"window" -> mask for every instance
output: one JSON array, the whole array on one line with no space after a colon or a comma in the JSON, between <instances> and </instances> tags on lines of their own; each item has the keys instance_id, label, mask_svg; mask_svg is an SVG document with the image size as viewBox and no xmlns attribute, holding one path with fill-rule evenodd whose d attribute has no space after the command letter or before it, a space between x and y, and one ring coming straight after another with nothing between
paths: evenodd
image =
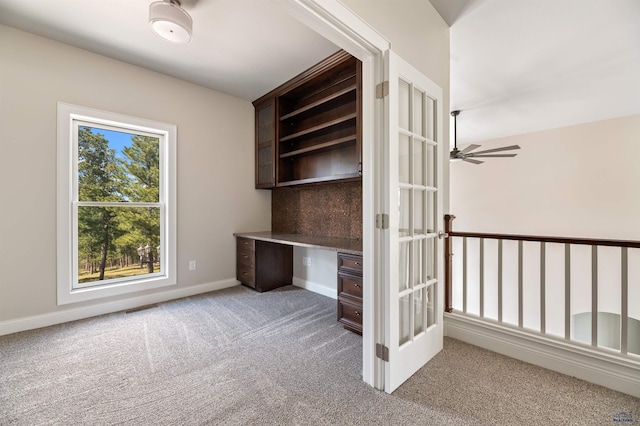
<instances>
[{"instance_id":1,"label":"window","mask_svg":"<svg viewBox=\"0 0 640 426\"><path fill-rule=\"evenodd\" d=\"M67 104L58 103L58 270L57 285L59 305L117 295L175 284L176 280L175 215L175 178L176 126Z\"/></svg>"}]
</instances>

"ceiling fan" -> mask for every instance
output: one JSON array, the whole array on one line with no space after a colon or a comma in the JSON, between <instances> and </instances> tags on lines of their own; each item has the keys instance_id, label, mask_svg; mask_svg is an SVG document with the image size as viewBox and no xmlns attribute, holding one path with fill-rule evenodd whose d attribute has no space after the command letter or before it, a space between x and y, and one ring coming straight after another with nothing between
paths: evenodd
<instances>
[{"instance_id":1,"label":"ceiling fan","mask_svg":"<svg viewBox=\"0 0 640 426\"><path fill-rule=\"evenodd\" d=\"M516 149L520 149L519 145L515 145L497 148L474 152L470 152L480 147L480 145L471 144L462 150L458 150L457 145L457 128L456 117L460 114L461 110L451 111L451 114L454 118L454 148L450 153L450 161L464 161L478 165L484 162L474 158L483 158L514 157L518 154L490 154L492 153Z\"/></svg>"}]
</instances>

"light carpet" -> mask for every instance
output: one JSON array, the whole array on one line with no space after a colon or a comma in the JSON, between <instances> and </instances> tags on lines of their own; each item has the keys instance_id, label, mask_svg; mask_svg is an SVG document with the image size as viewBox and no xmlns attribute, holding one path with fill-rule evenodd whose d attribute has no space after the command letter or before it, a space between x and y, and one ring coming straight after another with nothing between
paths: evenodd
<instances>
[{"instance_id":1,"label":"light carpet","mask_svg":"<svg viewBox=\"0 0 640 426\"><path fill-rule=\"evenodd\" d=\"M621 412L640 422L640 400L446 338L444 350L391 396L376 390L361 381L362 358L360 337L343 329L336 319L336 300L290 286L262 294L241 286L164 303L143 311L117 313L0 337L0 425L111 425L115 424L148 425L365 425L614 424Z\"/></svg>"}]
</instances>

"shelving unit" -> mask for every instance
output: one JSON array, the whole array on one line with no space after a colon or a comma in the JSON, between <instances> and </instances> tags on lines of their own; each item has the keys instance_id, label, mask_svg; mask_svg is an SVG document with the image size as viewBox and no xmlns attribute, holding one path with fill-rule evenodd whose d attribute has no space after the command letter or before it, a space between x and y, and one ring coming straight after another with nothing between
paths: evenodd
<instances>
[{"instance_id":1,"label":"shelving unit","mask_svg":"<svg viewBox=\"0 0 640 426\"><path fill-rule=\"evenodd\" d=\"M352 180L361 179L361 62L344 51L340 51L275 90L255 101L257 122L260 107L272 103L275 140L274 145L275 183L269 187L286 186L342 180ZM260 164L258 151L256 171L267 168L264 158Z\"/></svg>"}]
</instances>

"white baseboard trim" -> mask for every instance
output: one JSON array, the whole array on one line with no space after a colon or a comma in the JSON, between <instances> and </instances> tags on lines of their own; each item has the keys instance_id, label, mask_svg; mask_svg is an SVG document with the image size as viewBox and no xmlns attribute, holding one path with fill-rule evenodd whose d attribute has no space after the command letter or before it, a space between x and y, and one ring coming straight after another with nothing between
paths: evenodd
<instances>
[{"instance_id":1,"label":"white baseboard trim","mask_svg":"<svg viewBox=\"0 0 640 426\"><path fill-rule=\"evenodd\" d=\"M305 280L296 277L292 277L292 285L320 294L337 300L337 289L331 288L309 281Z\"/></svg>"},{"instance_id":2,"label":"white baseboard trim","mask_svg":"<svg viewBox=\"0 0 640 426\"><path fill-rule=\"evenodd\" d=\"M554 371L571 376L640 398L640 357L636 362L615 354L609 354L537 335L454 313L445 313L444 324L445 335L498 353Z\"/></svg>"},{"instance_id":3,"label":"white baseboard trim","mask_svg":"<svg viewBox=\"0 0 640 426\"><path fill-rule=\"evenodd\" d=\"M55 312L25 317L0 322L0 336L49 326L91 317L135 308L147 305L190 296L231 287L240 284L237 280L233 279L224 280L168 290L141 296L133 297L121 300L97 304L83 307L66 309Z\"/></svg>"}]
</instances>

